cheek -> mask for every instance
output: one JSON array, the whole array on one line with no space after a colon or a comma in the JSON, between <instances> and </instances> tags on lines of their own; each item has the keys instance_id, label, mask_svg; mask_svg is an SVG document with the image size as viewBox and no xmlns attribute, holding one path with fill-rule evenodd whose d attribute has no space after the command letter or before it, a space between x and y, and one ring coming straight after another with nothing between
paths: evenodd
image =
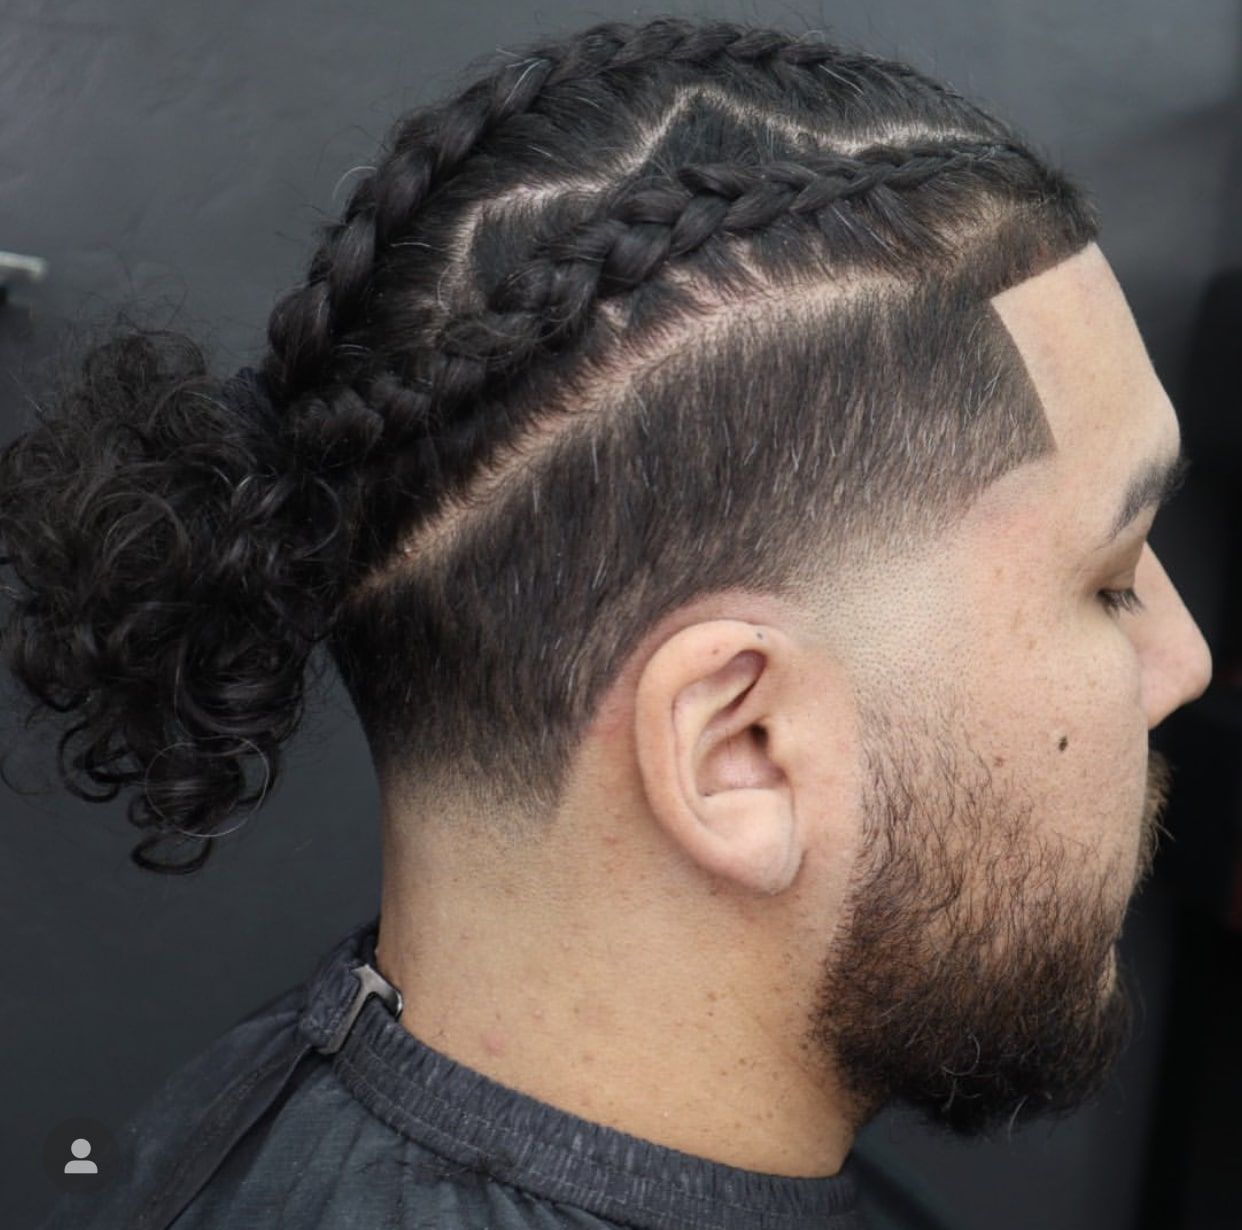
<instances>
[{"instance_id":1,"label":"cheek","mask_svg":"<svg viewBox=\"0 0 1242 1230\"><path fill-rule=\"evenodd\" d=\"M1136 671L1129 662L1103 669L1097 664L1085 664L1081 675L1067 681L1048 712L1047 737L1054 745L1044 758L1047 766L1043 776L1056 803L1055 816L1063 835L1088 847L1098 846L1100 857L1132 860L1136 848L1146 784L1147 728L1140 702Z\"/></svg>"},{"instance_id":2,"label":"cheek","mask_svg":"<svg viewBox=\"0 0 1242 1230\"><path fill-rule=\"evenodd\" d=\"M962 677L974 695L972 727L977 731L976 747L1001 794L1027 799L1034 809L1032 820L1046 835L1056 834L1091 859L1133 858L1146 786L1147 725L1142 705L1140 663L1124 631L1110 622L1107 615L1079 609L1066 616L1035 615L1017 608L982 638L984 651L965 659Z\"/></svg>"}]
</instances>

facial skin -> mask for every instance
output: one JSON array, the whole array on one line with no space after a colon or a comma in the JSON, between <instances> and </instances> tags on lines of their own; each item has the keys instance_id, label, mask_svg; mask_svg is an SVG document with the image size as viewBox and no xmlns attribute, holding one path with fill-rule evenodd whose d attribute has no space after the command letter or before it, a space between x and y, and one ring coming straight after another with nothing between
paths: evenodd
<instances>
[{"instance_id":1,"label":"facial skin","mask_svg":"<svg viewBox=\"0 0 1242 1230\"><path fill-rule=\"evenodd\" d=\"M832 637L802 608L756 593L719 594L673 613L641 643L603 702L560 810L540 842L508 844L475 815L385 806L383 895L376 964L405 994L404 1026L430 1046L532 1097L657 1143L750 1170L801 1176L836 1174L859 1128L886 1103L904 1102L964 1134L1077 1105L1097 1090L1125 1039L1131 1005L1114 954L1129 899L1150 870L1169 774L1148 746L1148 730L1207 687L1212 663L1205 642L1149 546L1150 508L1108 549L1097 549L1140 463L1176 452L1179 426L1108 264L1095 245L993 300L1042 397L1059 452L998 480L936 552L861 582L849 634ZM1146 611L1110 613L1098 592L1134 584Z\"/></svg>"}]
</instances>

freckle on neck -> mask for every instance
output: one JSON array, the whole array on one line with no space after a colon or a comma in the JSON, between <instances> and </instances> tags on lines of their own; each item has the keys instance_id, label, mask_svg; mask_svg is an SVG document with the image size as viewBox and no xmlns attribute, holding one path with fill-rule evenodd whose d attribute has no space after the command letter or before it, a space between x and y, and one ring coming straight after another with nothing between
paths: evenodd
<instances>
[{"instance_id":1,"label":"freckle on neck","mask_svg":"<svg viewBox=\"0 0 1242 1230\"><path fill-rule=\"evenodd\" d=\"M1063 752L1067 749L1068 743L1068 739L1066 736L1062 736L1059 741L1058 746L1059 750Z\"/></svg>"}]
</instances>

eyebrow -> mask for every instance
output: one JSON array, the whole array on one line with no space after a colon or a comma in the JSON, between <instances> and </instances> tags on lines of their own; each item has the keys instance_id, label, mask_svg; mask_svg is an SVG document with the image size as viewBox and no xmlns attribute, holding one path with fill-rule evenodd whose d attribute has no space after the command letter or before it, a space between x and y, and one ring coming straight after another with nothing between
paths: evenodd
<instances>
[{"instance_id":1,"label":"eyebrow","mask_svg":"<svg viewBox=\"0 0 1242 1230\"><path fill-rule=\"evenodd\" d=\"M1147 509L1153 506L1157 508L1171 500L1186 480L1191 464L1183 443L1179 445L1177 453L1171 457L1149 461L1133 476L1125 491L1119 510L1107 535L1102 541L1101 547L1108 546Z\"/></svg>"}]
</instances>

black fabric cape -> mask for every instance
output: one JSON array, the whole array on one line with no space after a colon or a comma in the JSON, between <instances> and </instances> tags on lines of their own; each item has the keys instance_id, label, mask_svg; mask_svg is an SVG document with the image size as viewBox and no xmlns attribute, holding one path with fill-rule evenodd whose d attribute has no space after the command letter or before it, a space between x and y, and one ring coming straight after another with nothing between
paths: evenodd
<instances>
[{"instance_id":1,"label":"black fabric cape","mask_svg":"<svg viewBox=\"0 0 1242 1230\"><path fill-rule=\"evenodd\" d=\"M942 1230L947 1226L883 1170L851 1153L837 1176L791 1177L746 1170L668 1148L585 1119L507 1087L427 1046L398 1023L400 995L373 967L379 916L355 928L323 957L312 976L253 1011L159 1085L121 1132L122 1176L102 1193L63 1193L40 1230L201 1230L239 1226L303 1230L507 1230L626 1227L645 1230ZM870 1221L859 1201L859 1173L870 1175Z\"/></svg>"}]
</instances>

